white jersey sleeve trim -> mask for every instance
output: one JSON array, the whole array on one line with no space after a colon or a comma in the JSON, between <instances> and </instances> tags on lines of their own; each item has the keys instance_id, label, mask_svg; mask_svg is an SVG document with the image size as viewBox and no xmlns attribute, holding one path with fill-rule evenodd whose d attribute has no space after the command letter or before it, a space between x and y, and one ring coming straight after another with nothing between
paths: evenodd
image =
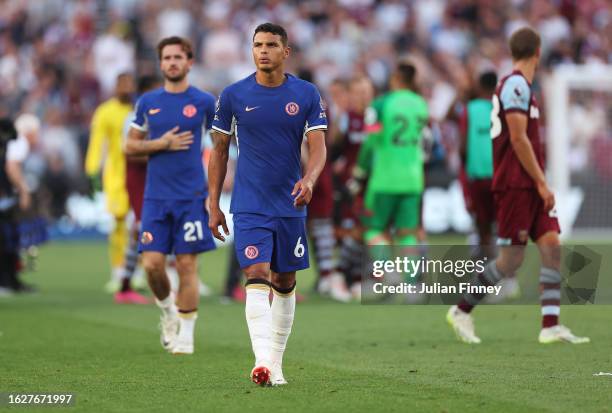
<instances>
[{"instance_id":1,"label":"white jersey sleeve trim","mask_svg":"<svg viewBox=\"0 0 612 413\"><path fill-rule=\"evenodd\" d=\"M130 127L131 127L140 131L144 132L148 131L148 128L146 124L142 126L138 124L135 122L131 122Z\"/></svg>"}]
</instances>

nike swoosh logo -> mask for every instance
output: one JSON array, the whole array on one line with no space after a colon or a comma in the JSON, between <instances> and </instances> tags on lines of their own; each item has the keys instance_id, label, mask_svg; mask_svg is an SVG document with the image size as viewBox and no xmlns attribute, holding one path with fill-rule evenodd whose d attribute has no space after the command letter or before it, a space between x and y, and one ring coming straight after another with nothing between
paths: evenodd
<instances>
[{"instance_id":1,"label":"nike swoosh logo","mask_svg":"<svg viewBox=\"0 0 612 413\"><path fill-rule=\"evenodd\" d=\"M246 105L245 111L248 112L249 112L256 109L260 107L260 106L251 107L247 106Z\"/></svg>"},{"instance_id":2,"label":"nike swoosh logo","mask_svg":"<svg viewBox=\"0 0 612 413\"><path fill-rule=\"evenodd\" d=\"M162 110L158 108L156 109L151 109L147 112L152 115L159 113Z\"/></svg>"}]
</instances>

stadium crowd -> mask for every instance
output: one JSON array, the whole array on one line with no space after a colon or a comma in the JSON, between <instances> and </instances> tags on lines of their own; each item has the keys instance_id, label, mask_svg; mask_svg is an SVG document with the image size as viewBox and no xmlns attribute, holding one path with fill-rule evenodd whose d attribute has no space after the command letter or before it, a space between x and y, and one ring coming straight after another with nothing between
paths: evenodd
<instances>
[{"instance_id":1,"label":"stadium crowd","mask_svg":"<svg viewBox=\"0 0 612 413\"><path fill-rule=\"evenodd\" d=\"M545 67L569 62L595 64L612 63L612 9L606 0L509 0L502 2L487 0L415 0L266 1L48 0L43 2L6 0L0 9L0 117L29 111L42 120L40 145L27 162L32 187L36 189L43 180L49 191L49 207L56 218L62 214L61 202L71 190L85 191L83 161L88 139L91 116L96 106L111 94L118 74L129 70L141 75L156 73L155 43L162 37L175 33L190 38L196 46L196 64L191 74L193 84L213 93L251 72L250 41L251 28L261 21L275 21L287 27L294 54L290 62L290 70L310 69L316 83L326 92L334 79L364 74L371 78L377 90L385 89L393 63L401 56L409 56L418 64L420 90L428 100L432 118L443 121L452 102L466 94L474 80L474 74L491 67L506 71L511 64L504 43L514 28L529 23L542 34ZM453 171L457 168L456 138L452 130L443 129L443 141L448 150L447 162Z\"/></svg>"}]
</instances>

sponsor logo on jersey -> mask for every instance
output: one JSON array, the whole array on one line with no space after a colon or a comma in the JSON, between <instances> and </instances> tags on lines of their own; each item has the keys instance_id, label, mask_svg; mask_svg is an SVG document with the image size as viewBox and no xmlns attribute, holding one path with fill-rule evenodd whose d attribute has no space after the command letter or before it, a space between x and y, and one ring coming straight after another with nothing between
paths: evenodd
<instances>
[{"instance_id":1,"label":"sponsor logo on jersey","mask_svg":"<svg viewBox=\"0 0 612 413\"><path fill-rule=\"evenodd\" d=\"M162 110L158 108L152 108L154 109L149 109L148 113L151 115L154 115L160 112Z\"/></svg>"},{"instance_id":2,"label":"sponsor logo on jersey","mask_svg":"<svg viewBox=\"0 0 612 413\"><path fill-rule=\"evenodd\" d=\"M194 105L190 104L187 105L183 107L183 115L189 118L190 118L196 115L197 111L196 107Z\"/></svg>"},{"instance_id":3,"label":"sponsor logo on jersey","mask_svg":"<svg viewBox=\"0 0 612 413\"><path fill-rule=\"evenodd\" d=\"M258 256L259 252L256 246L247 246L245 249L245 256L249 259L254 259Z\"/></svg>"},{"instance_id":4,"label":"sponsor logo on jersey","mask_svg":"<svg viewBox=\"0 0 612 413\"><path fill-rule=\"evenodd\" d=\"M261 106L249 107L248 104L245 108L245 111L248 112L249 112L256 109L260 107Z\"/></svg>"},{"instance_id":5,"label":"sponsor logo on jersey","mask_svg":"<svg viewBox=\"0 0 612 413\"><path fill-rule=\"evenodd\" d=\"M297 103L293 102L289 102L285 107L285 112L291 116L297 115L299 112L299 106Z\"/></svg>"},{"instance_id":6,"label":"sponsor logo on jersey","mask_svg":"<svg viewBox=\"0 0 612 413\"><path fill-rule=\"evenodd\" d=\"M153 235L149 232L145 232L147 231L143 232L141 238L141 242L143 245L147 245L152 243L154 238L153 239Z\"/></svg>"}]
</instances>

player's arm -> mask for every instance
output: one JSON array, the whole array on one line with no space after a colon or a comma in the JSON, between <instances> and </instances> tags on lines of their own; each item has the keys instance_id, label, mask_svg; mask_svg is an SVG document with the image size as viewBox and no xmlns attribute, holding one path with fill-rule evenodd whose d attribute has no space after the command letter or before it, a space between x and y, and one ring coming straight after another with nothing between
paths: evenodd
<instances>
[{"instance_id":1,"label":"player's arm","mask_svg":"<svg viewBox=\"0 0 612 413\"><path fill-rule=\"evenodd\" d=\"M22 163L19 161L11 160L7 160L5 170L9 180L18 192L19 196L19 205L22 210L28 209L31 203L30 190L24 177L22 171Z\"/></svg>"},{"instance_id":2,"label":"player's arm","mask_svg":"<svg viewBox=\"0 0 612 413\"><path fill-rule=\"evenodd\" d=\"M213 143L213 147L209 161L208 171L209 189L210 214L209 219L209 227L216 238L224 242L225 238L219 231L219 225L223 228L225 235L229 235L229 231L226 222L225 217L219 205L221 193L227 170L227 165L229 157L229 148L231 136L213 129L211 136Z\"/></svg>"},{"instance_id":3,"label":"player's arm","mask_svg":"<svg viewBox=\"0 0 612 413\"><path fill-rule=\"evenodd\" d=\"M295 185L291 195L295 196L294 201L294 206L299 207L307 205L310 201L312 197L312 192L315 184L326 162L327 152L325 144L325 134L323 130L318 129L307 132L308 156L308 160L304 176Z\"/></svg>"},{"instance_id":4,"label":"player's arm","mask_svg":"<svg viewBox=\"0 0 612 413\"><path fill-rule=\"evenodd\" d=\"M124 146L124 151L127 156L138 156L149 155L157 152L166 151L178 151L187 150L193 142L193 133L190 131L179 132L179 126L176 126L165 133L158 139L146 140L146 132L135 128L131 127L128 133L128 137Z\"/></svg>"},{"instance_id":5,"label":"player's arm","mask_svg":"<svg viewBox=\"0 0 612 413\"><path fill-rule=\"evenodd\" d=\"M509 129L511 145L519 161L523 167L536 184L537 189L544 202L544 207L547 212L554 207L555 203L554 195L547 185L544 173L541 169L530 141L526 133L528 121L527 114L520 112L511 112L506 114L506 121Z\"/></svg>"}]
</instances>

